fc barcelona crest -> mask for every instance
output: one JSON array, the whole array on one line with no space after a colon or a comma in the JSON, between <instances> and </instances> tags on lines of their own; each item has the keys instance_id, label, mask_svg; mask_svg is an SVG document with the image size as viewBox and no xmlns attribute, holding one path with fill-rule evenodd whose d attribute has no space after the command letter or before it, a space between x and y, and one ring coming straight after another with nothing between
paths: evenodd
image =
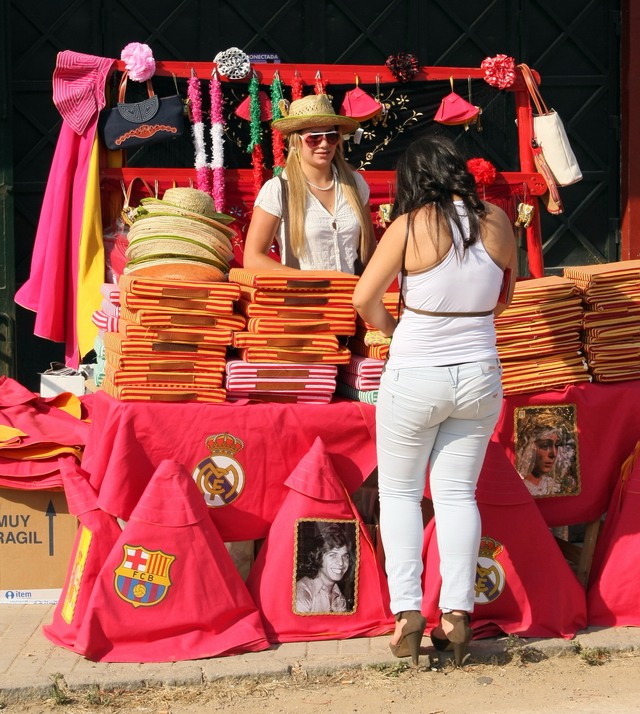
<instances>
[{"instance_id":1,"label":"fc barcelona crest","mask_svg":"<svg viewBox=\"0 0 640 714\"><path fill-rule=\"evenodd\" d=\"M241 494L245 484L245 473L240 463L236 460L235 456L244 446L243 441L227 433L208 437L205 442L210 451L210 456L202 460L195 468L192 475L208 506L214 508L223 507L235 501Z\"/></svg>"},{"instance_id":2,"label":"fc barcelona crest","mask_svg":"<svg viewBox=\"0 0 640 714\"><path fill-rule=\"evenodd\" d=\"M141 546L123 544L123 561L115 571L114 587L117 593L122 599L130 603L135 607L156 605L164 599L172 583L169 577L169 570L176 557L160 551L150 551Z\"/></svg>"},{"instance_id":3,"label":"fc barcelona crest","mask_svg":"<svg viewBox=\"0 0 640 714\"><path fill-rule=\"evenodd\" d=\"M485 536L481 540L476 570L475 591L475 596L474 600L476 604L484 604L495 601L503 591L506 583L506 578L504 570L496 558L504 550L504 546L490 537Z\"/></svg>"}]
</instances>

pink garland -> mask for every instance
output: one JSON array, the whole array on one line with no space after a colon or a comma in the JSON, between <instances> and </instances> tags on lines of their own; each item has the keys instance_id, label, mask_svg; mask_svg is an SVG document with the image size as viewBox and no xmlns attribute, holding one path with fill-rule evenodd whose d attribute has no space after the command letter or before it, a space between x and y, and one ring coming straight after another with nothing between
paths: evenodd
<instances>
[{"instance_id":1,"label":"pink garland","mask_svg":"<svg viewBox=\"0 0 640 714\"><path fill-rule=\"evenodd\" d=\"M485 81L492 86L502 89L510 87L516 79L516 71L514 59L504 54L499 54L494 57L488 57L483 60L480 67L485 70Z\"/></svg>"},{"instance_id":2,"label":"pink garland","mask_svg":"<svg viewBox=\"0 0 640 714\"><path fill-rule=\"evenodd\" d=\"M206 154L204 140L204 128L202 110L202 102L200 82L196 75L192 75L188 81L188 96L190 103L190 109L192 120L192 132L194 141L195 151L196 185L197 189L209 193L210 191L210 182L209 169L207 165Z\"/></svg>"},{"instance_id":3,"label":"pink garland","mask_svg":"<svg viewBox=\"0 0 640 714\"><path fill-rule=\"evenodd\" d=\"M225 206L225 194L223 132L224 125L222 87L216 72L215 71L210 83L211 115L212 157L211 167L213 172L212 196L217 211L224 212Z\"/></svg>"}]
</instances>

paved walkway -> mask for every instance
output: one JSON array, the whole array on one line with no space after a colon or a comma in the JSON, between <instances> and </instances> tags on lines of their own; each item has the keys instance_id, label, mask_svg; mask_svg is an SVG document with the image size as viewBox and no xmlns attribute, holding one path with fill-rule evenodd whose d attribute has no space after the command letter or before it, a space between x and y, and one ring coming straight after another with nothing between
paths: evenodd
<instances>
[{"instance_id":1,"label":"paved walkway","mask_svg":"<svg viewBox=\"0 0 640 714\"><path fill-rule=\"evenodd\" d=\"M97 685L106 690L121 688L132 690L145 686L182 685L198 685L225 677L285 677L293 671L302 669L314 674L329 673L337 670L379 664L398 663L388 649L389 636L366 638L281 644L263 652L236 656L168 663L129 664L95 663L62 648L55 647L42 635L41 626L51 621L54 605L0 605L0 704L46 698L51 694L52 674L61 674L70 689L80 689ZM640 628L591 628L570 641L559 639L522 639L517 646L539 649L547 657L576 655L580 648L606 648L613 652L640 650ZM507 658L509 643L506 637L475 641L471 645L471 662L489 662ZM423 640L422 656L426 665L426 657L450 657L449 653L440 654L428 645L429 638Z\"/></svg>"}]
</instances>

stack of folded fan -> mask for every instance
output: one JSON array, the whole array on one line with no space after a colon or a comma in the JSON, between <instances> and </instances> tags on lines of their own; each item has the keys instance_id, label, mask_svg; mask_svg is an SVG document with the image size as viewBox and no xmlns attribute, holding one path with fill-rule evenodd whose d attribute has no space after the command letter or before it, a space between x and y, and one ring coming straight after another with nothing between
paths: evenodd
<instances>
[{"instance_id":1,"label":"stack of folded fan","mask_svg":"<svg viewBox=\"0 0 640 714\"><path fill-rule=\"evenodd\" d=\"M495 320L498 352L503 368L502 382L505 394L512 394L547 390L579 382L591 380L582 351L581 330L584 311L575 285L566 278L552 276L544 278L516 282L512 304Z\"/></svg>"},{"instance_id":2,"label":"stack of folded fan","mask_svg":"<svg viewBox=\"0 0 640 714\"><path fill-rule=\"evenodd\" d=\"M339 366L337 392L342 395L352 400L375 404L377 399L380 381L385 361L388 355L391 340L383 335L371 325L358 315L356 321L356 335L347 342L352 354L349 364ZM394 317L398 318L399 301L398 284L394 283L391 289L384 294L383 301L385 306Z\"/></svg>"},{"instance_id":3,"label":"stack of folded fan","mask_svg":"<svg viewBox=\"0 0 640 714\"><path fill-rule=\"evenodd\" d=\"M240 358L229 363L226 383L228 399L252 399L262 401L328 403L335 391L336 365L349 363L350 351L339 343L338 336L349 336L355 333L355 313L352 303L352 294L358 278L353 275L332 271L306 271L296 274L279 271L253 271L232 268L228 279L240 285L241 294L238 308L248 319L246 331L234 333L233 343Z\"/></svg>"},{"instance_id":4,"label":"stack of folded fan","mask_svg":"<svg viewBox=\"0 0 640 714\"><path fill-rule=\"evenodd\" d=\"M615 382L640 378L640 260L590 266L565 268L563 274L577 286L585 308L583 323L584 348L589 368L597 382Z\"/></svg>"},{"instance_id":5,"label":"stack of folded fan","mask_svg":"<svg viewBox=\"0 0 640 714\"><path fill-rule=\"evenodd\" d=\"M358 315L356 321L356 331L355 336L348 341L348 346L352 353L376 360L386 360L389 351L390 339L385 337L377 330L366 322L362 317ZM397 283L395 281L391 288L383 296L383 303L388 311L398 320L399 300L399 296Z\"/></svg>"},{"instance_id":6,"label":"stack of folded fan","mask_svg":"<svg viewBox=\"0 0 640 714\"><path fill-rule=\"evenodd\" d=\"M105 375L105 370L106 360L104 342L104 336L106 332L117 332L119 327L120 307L120 289L118 285L106 283L101 286L101 293L103 297L100 311L93 312L92 321L98 328L98 333L94 342L94 350L96 353L96 365L94 373L94 380L97 387L100 387Z\"/></svg>"},{"instance_id":7,"label":"stack of folded fan","mask_svg":"<svg viewBox=\"0 0 640 714\"><path fill-rule=\"evenodd\" d=\"M246 321L243 315L234 312L234 302L240 295L239 285L223 282L198 282L163 280L126 275L120 277L120 315L117 332L107 332L104 337L106 364L102 388L113 397L123 400L146 401L169 401L224 402L226 395L222 385L227 347L233 343L233 332L244 329Z\"/></svg>"},{"instance_id":8,"label":"stack of folded fan","mask_svg":"<svg viewBox=\"0 0 640 714\"><path fill-rule=\"evenodd\" d=\"M336 392L352 400L376 404L384 364L384 360L353 354L348 364L339 366Z\"/></svg>"}]
</instances>

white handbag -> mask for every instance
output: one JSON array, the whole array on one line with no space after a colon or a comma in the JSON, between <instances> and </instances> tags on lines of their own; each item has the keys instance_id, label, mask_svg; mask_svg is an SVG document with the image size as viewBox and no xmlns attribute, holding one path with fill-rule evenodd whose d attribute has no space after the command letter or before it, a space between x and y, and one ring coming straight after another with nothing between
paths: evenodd
<instances>
[{"instance_id":1,"label":"white handbag","mask_svg":"<svg viewBox=\"0 0 640 714\"><path fill-rule=\"evenodd\" d=\"M582 179L582 174L573 151L571 147L561 119L555 110L549 110L543 100L534 77L529 67L525 64L521 64L517 67L522 70L524 80L537 110L538 114L533 116L533 124L534 134L537 144L542 150L547 164L553 175L558 186L566 186L574 183Z\"/></svg>"}]
</instances>

